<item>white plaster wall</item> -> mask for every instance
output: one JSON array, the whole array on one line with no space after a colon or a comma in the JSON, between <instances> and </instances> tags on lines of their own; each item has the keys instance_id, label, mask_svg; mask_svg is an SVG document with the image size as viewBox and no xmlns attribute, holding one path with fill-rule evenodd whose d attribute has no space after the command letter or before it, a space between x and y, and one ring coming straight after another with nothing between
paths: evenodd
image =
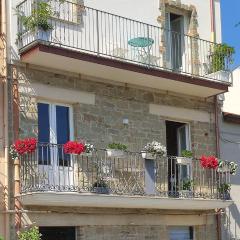
<instances>
[{"instance_id":1,"label":"white plaster wall","mask_svg":"<svg viewBox=\"0 0 240 240\"><path fill-rule=\"evenodd\" d=\"M233 78L233 83L232 87L229 88L229 92L225 94L224 95L225 100L223 106L223 111L240 115L240 77L240 67L239 67L235 69L232 74L233 75L232 80Z\"/></svg>"},{"instance_id":2,"label":"white plaster wall","mask_svg":"<svg viewBox=\"0 0 240 240\"><path fill-rule=\"evenodd\" d=\"M157 20L158 15L159 17L159 0L100 0L84 0L85 5L91 7L95 8L109 12L126 17L141 21L150 24L154 25L158 25ZM182 3L188 5L193 5L197 8L199 26L198 30L201 38L211 41L211 28L210 5L210 0L181 0ZM215 0L215 14L217 34L217 42L221 41L221 35L220 2L219 0Z\"/></svg>"},{"instance_id":3,"label":"white plaster wall","mask_svg":"<svg viewBox=\"0 0 240 240\"><path fill-rule=\"evenodd\" d=\"M240 167L240 124L227 123L221 120L220 130L220 134L221 138L220 140L221 158L231 161L237 162ZM232 177L231 182L232 182L231 191L231 196L235 203L227 209L228 221L227 226L230 226L230 231L231 237L236 237L240 238L240 170L238 170L237 175ZM233 86L229 88L229 92L224 94L223 111L235 114L240 115L240 66L232 72L233 78ZM223 234L224 239L229 239L229 235L224 234L229 234L227 230Z\"/></svg>"},{"instance_id":4,"label":"white plaster wall","mask_svg":"<svg viewBox=\"0 0 240 240\"><path fill-rule=\"evenodd\" d=\"M231 161L237 162L240 167L240 124L234 124L221 122L221 126L220 131L221 141L220 139L221 158L226 160ZM240 181L240 170L238 170L237 174L231 178L231 197L234 202L234 204L230 206L227 210L227 220L228 222L223 230L223 239L230 239L229 236L233 237L237 236L236 240L240 238ZM230 232L226 231L226 227L230 228Z\"/></svg>"},{"instance_id":5,"label":"white plaster wall","mask_svg":"<svg viewBox=\"0 0 240 240\"><path fill-rule=\"evenodd\" d=\"M159 0L95 0L83 0L85 5L91 7L102 10L122 16L130 18L154 25L159 26L157 19L159 15ZM181 0L182 3L188 5L193 5L197 8L199 26L198 31L200 35L200 38L211 41L210 6L210 0ZM9 13L11 17L11 21L8 25L11 38L11 46L12 58L18 58L18 54L17 48L15 44L17 33L17 17L15 14L16 5L23 0L9 0ZM215 9L216 31L217 41L220 42L221 40L220 1L221 0L215 0Z\"/></svg>"}]
</instances>

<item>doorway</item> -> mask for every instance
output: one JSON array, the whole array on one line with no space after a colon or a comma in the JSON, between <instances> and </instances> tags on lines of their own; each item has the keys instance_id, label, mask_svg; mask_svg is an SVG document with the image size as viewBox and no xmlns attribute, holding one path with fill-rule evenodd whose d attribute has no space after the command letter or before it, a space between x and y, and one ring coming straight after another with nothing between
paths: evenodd
<instances>
[{"instance_id":1,"label":"doorway","mask_svg":"<svg viewBox=\"0 0 240 240\"><path fill-rule=\"evenodd\" d=\"M44 240L76 240L76 234L75 227L39 227L39 230L42 235L41 239Z\"/></svg>"},{"instance_id":2,"label":"doorway","mask_svg":"<svg viewBox=\"0 0 240 240\"><path fill-rule=\"evenodd\" d=\"M39 102L37 106L38 106L38 140L39 144L38 155L38 167L39 173L45 176L46 178L47 185L54 186L65 187L69 187L73 185L73 173L72 160L70 155L64 153L63 148L63 144L72 139L73 135L72 110L70 106L61 105L52 103L43 102Z\"/></svg>"},{"instance_id":3,"label":"doorway","mask_svg":"<svg viewBox=\"0 0 240 240\"><path fill-rule=\"evenodd\" d=\"M190 127L188 123L184 123L171 121L166 121L166 141L167 145L168 165L168 192L174 196L181 190L185 190L186 186L191 182L192 177L191 168L192 164L191 160L184 160L184 161L180 158L183 150L190 150Z\"/></svg>"},{"instance_id":4,"label":"doorway","mask_svg":"<svg viewBox=\"0 0 240 240\"><path fill-rule=\"evenodd\" d=\"M182 71L183 69L184 57L184 17L185 16L172 13L168 12L170 13L166 13L166 40L167 48L166 46L167 51L166 56L167 54L167 65L170 69L178 71Z\"/></svg>"}]
</instances>

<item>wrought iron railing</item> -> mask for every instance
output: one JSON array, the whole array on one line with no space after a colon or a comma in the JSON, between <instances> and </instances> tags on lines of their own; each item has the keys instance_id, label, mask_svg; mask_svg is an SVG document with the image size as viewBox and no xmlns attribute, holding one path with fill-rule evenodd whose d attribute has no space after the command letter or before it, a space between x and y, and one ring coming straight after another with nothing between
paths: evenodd
<instances>
[{"instance_id":1,"label":"wrought iron railing","mask_svg":"<svg viewBox=\"0 0 240 240\"><path fill-rule=\"evenodd\" d=\"M44 44L49 44L76 51L88 53L95 55L127 62L155 69L170 71L201 77L211 80L225 82L229 82L229 66L231 59L230 49L225 49L221 52L221 45L198 38L187 35L156 26L151 25L81 5L66 1L51 1L52 17L47 21L53 28L45 33L40 27L31 32L22 19L22 17L19 17L18 32L18 43L20 51L22 51L36 42L40 42ZM17 6L19 16L29 16L35 13L32 11L38 7L36 0L26 0Z\"/></svg>"},{"instance_id":2,"label":"wrought iron railing","mask_svg":"<svg viewBox=\"0 0 240 240\"><path fill-rule=\"evenodd\" d=\"M62 145L46 144L38 144L37 149L32 154L26 154L21 156L21 189L22 193L43 191L66 192L93 193L123 195L134 195L166 197L189 198L229 199L229 191L223 191L230 182L230 178L229 171L223 165L222 170L206 169L202 168L199 160L195 159L182 158L170 156L166 157L158 157L155 159L147 159L143 158L141 153L126 152L122 155L117 157L110 157L108 150L97 150L90 154L73 155L65 154Z\"/></svg>"}]
</instances>

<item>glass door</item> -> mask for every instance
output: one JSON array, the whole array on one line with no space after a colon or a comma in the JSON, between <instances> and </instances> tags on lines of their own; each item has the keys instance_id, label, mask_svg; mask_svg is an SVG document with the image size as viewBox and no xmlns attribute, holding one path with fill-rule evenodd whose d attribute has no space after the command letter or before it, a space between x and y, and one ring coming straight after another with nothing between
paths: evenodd
<instances>
[{"instance_id":1,"label":"glass door","mask_svg":"<svg viewBox=\"0 0 240 240\"><path fill-rule=\"evenodd\" d=\"M47 103L38 103L38 136L39 148L38 153L39 169L45 176L45 184L54 187L65 187L73 185L73 176L72 163L70 155L64 154L63 148L63 144L72 139L71 107Z\"/></svg>"}]
</instances>

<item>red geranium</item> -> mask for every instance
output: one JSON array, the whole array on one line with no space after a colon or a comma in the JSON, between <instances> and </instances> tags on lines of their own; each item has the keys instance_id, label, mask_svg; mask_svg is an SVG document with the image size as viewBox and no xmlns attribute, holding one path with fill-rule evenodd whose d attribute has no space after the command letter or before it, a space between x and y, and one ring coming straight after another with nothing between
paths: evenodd
<instances>
[{"instance_id":1,"label":"red geranium","mask_svg":"<svg viewBox=\"0 0 240 240\"><path fill-rule=\"evenodd\" d=\"M85 151L85 147L83 143L80 143L76 141L68 141L68 142L64 144L64 153L69 154L80 154Z\"/></svg>"},{"instance_id":2,"label":"red geranium","mask_svg":"<svg viewBox=\"0 0 240 240\"><path fill-rule=\"evenodd\" d=\"M14 142L14 147L16 151L19 155L22 155L26 153L31 153L35 151L36 149L37 140L34 138L25 138L27 139L20 140L16 140L15 144Z\"/></svg>"},{"instance_id":3,"label":"red geranium","mask_svg":"<svg viewBox=\"0 0 240 240\"><path fill-rule=\"evenodd\" d=\"M218 159L214 156L203 156L200 158L201 164L201 166L204 168L212 169L216 169L218 166Z\"/></svg>"}]
</instances>

